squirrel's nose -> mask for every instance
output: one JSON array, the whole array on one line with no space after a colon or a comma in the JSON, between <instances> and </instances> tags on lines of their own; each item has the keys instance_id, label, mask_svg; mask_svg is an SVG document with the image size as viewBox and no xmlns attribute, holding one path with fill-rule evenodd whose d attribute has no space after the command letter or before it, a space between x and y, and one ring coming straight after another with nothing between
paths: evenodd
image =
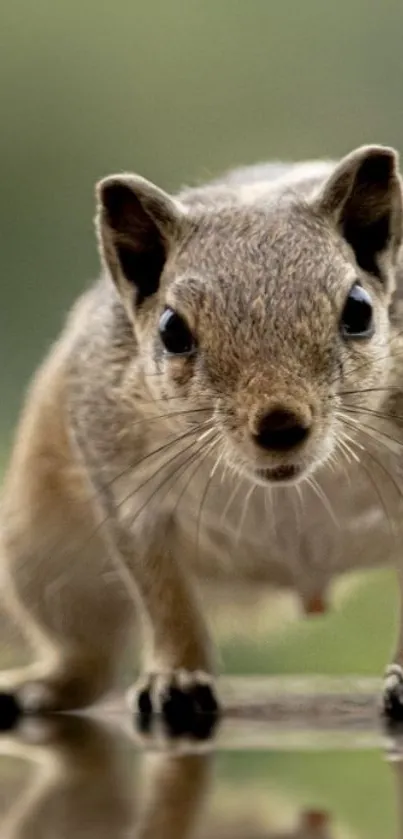
<instances>
[{"instance_id":1,"label":"squirrel's nose","mask_svg":"<svg viewBox=\"0 0 403 839\"><path fill-rule=\"evenodd\" d=\"M254 436L256 442L260 447L270 451L286 451L295 447L302 443L310 433L311 421L306 417L303 418L293 411L288 409L279 408L275 408L263 415L260 419L257 426L257 430Z\"/></svg>"}]
</instances>

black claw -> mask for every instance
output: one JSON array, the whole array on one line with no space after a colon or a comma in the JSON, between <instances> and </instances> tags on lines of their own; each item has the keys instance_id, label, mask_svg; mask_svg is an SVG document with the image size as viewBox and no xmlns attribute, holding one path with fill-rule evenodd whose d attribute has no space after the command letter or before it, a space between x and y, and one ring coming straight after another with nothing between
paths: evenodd
<instances>
[{"instance_id":1,"label":"black claw","mask_svg":"<svg viewBox=\"0 0 403 839\"><path fill-rule=\"evenodd\" d=\"M218 704L209 685L197 685L186 690L181 690L177 687L171 688L162 708L165 724L171 736L188 735L196 739L206 739L212 735L218 720Z\"/></svg>"},{"instance_id":2,"label":"black claw","mask_svg":"<svg viewBox=\"0 0 403 839\"><path fill-rule=\"evenodd\" d=\"M170 734L175 735L185 734L189 729L192 723L193 712L193 703L190 695L176 687L172 686L168 690L162 702L162 712L165 724Z\"/></svg>"},{"instance_id":3,"label":"black claw","mask_svg":"<svg viewBox=\"0 0 403 839\"><path fill-rule=\"evenodd\" d=\"M218 715L219 711L219 707L212 689L209 685L195 685L191 690L191 695L194 706L195 712L199 714L209 714L213 716Z\"/></svg>"},{"instance_id":4,"label":"black claw","mask_svg":"<svg viewBox=\"0 0 403 839\"><path fill-rule=\"evenodd\" d=\"M146 735L150 734L153 728L153 718L152 714L148 715L137 715L135 719L136 728L141 734Z\"/></svg>"},{"instance_id":5,"label":"black claw","mask_svg":"<svg viewBox=\"0 0 403 839\"><path fill-rule=\"evenodd\" d=\"M167 734L172 737L190 736L194 739L204 740L212 736L217 724L219 716L219 707L212 688L208 685L195 685L180 689L176 684L172 684L166 688L161 698L161 706L162 718ZM149 689L145 688L139 694L137 700L138 713L136 717L136 723L139 730L143 733L150 733L155 716Z\"/></svg>"},{"instance_id":6,"label":"black claw","mask_svg":"<svg viewBox=\"0 0 403 839\"><path fill-rule=\"evenodd\" d=\"M219 721L217 714L203 713L205 714L198 714L194 719L193 728L187 733L195 740L207 740L213 737Z\"/></svg>"},{"instance_id":7,"label":"black claw","mask_svg":"<svg viewBox=\"0 0 403 839\"><path fill-rule=\"evenodd\" d=\"M401 691L398 692L392 691L385 697L383 711L384 715L389 723L395 723L399 724L403 723L403 696L401 696Z\"/></svg>"},{"instance_id":8,"label":"black claw","mask_svg":"<svg viewBox=\"0 0 403 839\"><path fill-rule=\"evenodd\" d=\"M136 716L136 723L137 727L141 733L146 734L150 732L152 728L153 716L153 711L151 698L149 689L144 689L139 694L137 699L138 713Z\"/></svg>"},{"instance_id":9,"label":"black claw","mask_svg":"<svg viewBox=\"0 0 403 839\"><path fill-rule=\"evenodd\" d=\"M138 709L140 714L147 716L152 714L152 703L150 695L150 691L147 689L143 689L138 696Z\"/></svg>"},{"instance_id":10,"label":"black claw","mask_svg":"<svg viewBox=\"0 0 403 839\"><path fill-rule=\"evenodd\" d=\"M0 731L6 731L12 729L16 724L22 713L20 706L13 694L0 692Z\"/></svg>"}]
</instances>

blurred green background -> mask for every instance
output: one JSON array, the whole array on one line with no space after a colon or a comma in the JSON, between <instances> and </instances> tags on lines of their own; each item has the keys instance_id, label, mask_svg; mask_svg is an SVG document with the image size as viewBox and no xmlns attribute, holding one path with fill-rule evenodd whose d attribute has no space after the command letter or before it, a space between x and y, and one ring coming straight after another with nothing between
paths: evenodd
<instances>
[{"instance_id":1,"label":"blurred green background","mask_svg":"<svg viewBox=\"0 0 403 839\"><path fill-rule=\"evenodd\" d=\"M98 263L92 227L94 182L102 175L121 169L132 169L170 189L217 174L221 169L265 159L340 155L364 142L382 142L403 148L403 56L402 52L403 6L400 0L340 0L330 3L323 0L197 0L122 1L104 6L91 0L17 2L3 5L1 19L0 82L1 133L0 261L1 265L0 347L1 366L0 463L5 463L21 398L29 376L57 332L72 299L97 273ZM395 624L395 587L390 575L383 573L335 599L335 611L327 618L288 626L284 632L222 642L228 669L250 671L381 672L390 652Z\"/></svg>"}]
</instances>

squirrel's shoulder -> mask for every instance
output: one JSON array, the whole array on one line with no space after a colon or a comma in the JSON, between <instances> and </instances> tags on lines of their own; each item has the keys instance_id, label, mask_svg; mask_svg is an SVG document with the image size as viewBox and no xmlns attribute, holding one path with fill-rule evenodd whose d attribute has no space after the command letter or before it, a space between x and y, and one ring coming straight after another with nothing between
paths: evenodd
<instances>
[{"instance_id":1,"label":"squirrel's shoulder","mask_svg":"<svg viewBox=\"0 0 403 839\"><path fill-rule=\"evenodd\" d=\"M137 342L132 328L119 296L112 282L105 274L101 274L74 302L65 320L64 327L42 366L62 370L69 378L87 380L91 378L100 382L113 379L119 370L126 368L137 355Z\"/></svg>"}]
</instances>

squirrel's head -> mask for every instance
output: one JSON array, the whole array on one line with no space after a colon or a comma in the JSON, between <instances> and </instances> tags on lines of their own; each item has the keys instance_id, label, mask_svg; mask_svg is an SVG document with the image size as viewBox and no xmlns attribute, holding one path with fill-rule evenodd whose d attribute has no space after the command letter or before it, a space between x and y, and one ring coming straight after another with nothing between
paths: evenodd
<instances>
[{"instance_id":1,"label":"squirrel's head","mask_svg":"<svg viewBox=\"0 0 403 839\"><path fill-rule=\"evenodd\" d=\"M402 194L397 155L392 149L369 145L355 151L330 170L330 175L305 198L290 190L243 201L234 193L227 201L175 199L140 177L123 174L106 178L98 185L98 233L103 260L121 295L139 345L140 360L155 400L169 399L167 412L176 412L184 426L201 414L213 430L224 459L259 483L294 482L309 473L342 446L346 431L354 436L354 404L371 412L380 406L391 361L389 309L394 288L395 267L402 234Z\"/></svg>"}]
</instances>

